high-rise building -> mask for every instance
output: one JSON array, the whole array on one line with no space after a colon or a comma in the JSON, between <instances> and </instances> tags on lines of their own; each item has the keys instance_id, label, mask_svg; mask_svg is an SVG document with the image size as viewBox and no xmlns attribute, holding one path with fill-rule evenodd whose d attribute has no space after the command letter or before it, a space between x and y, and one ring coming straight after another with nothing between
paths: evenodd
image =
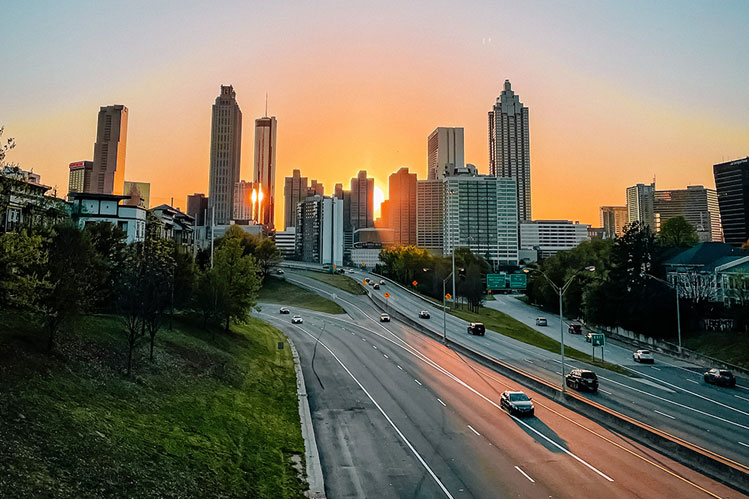
<instances>
[{"instance_id":1,"label":"high-rise building","mask_svg":"<svg viewBox=\"0 0 749 499\"><path fill-rule=\"evenodd\" d=\"M187 196L187 214L191 216L195 219L195 226L202 226L206 225L206 214L209 218L210 214L208 211L209 199L202 193L197 193ZM208 220L210 223L210 218Z\"/></svg>"},{"instance_id":2,"label":"high-rise building","mask_svg":"<svg viewBox=\"0 0 749 499\"><path fill-rule=\"evenodd\" d=\"M416 245L422 249L426 249L437 255L442 255L443 251L444 225L444 181L436 180L417 180L416 221Z\"/></svg>"},{"instance_id":3,"label":"high-rise building","mask_svg":"<svg viewBox=\"0 0 749 499\"><path fill-rule=\"evenodd\" d=\"M638 221L643 223L650 227L652 231L656 231L656 223L654 209L654 202L655 182L651 184L637 184L626 189L626 196L628 219L628 223L632 223Z\"/></svg>"},{"instance_id":4,"label":"high-rise building","mask_svg":"<svg viewBox=\"0 0 749 499\"><path fill-rule=\"evenodd\" d=\"M624 233L624 229L628 222L627 207L625 206L600 206L600 223L604 233L605 238L609 239L622 236Z\"/></svg>"},{"instance_id":5,"label":"high-rise building","mask_svg":"<svg viewBox=\"0 0 749 499\"><path fill-rule=\"evenodd\" d=\"M319 195L324 196L324 185L316 180L312 179L310 182L310 185L307 191L307 195L310 196Z\"/></svg>"},{"instance_id":6,"label":"high-rise building","mask_svg":"<svg viewBox=\"0 0 749 499\"><path fill-rule=\"evenodd\" d=\"M341 183L337 183L335 184L334 193L334 197L338 198L339 199L343 199L344 195L343 184Z\"/></svg>"},{"instance_id":7,"label":"high-rise building","mask_svg":"<svg viewBox=\"0 0 749 499\"><path fill-rule=\"evenodd\" d=\"M406 166L389 176L388 207L381 210L383 218L387 227L394 229L394 245L416 245L416 227L417 177L416 173L410 173Z\"/></svg>"},{"instance_id":8,"label":"high-rise building","mask_svg":"<svg viewBox=\"0 0 749 499\"><path fill-rule=\"evenodd\" d=\"M488 176L459 175L445 177L443 255L449 255L456 247L468 247L471 251L480 255L494 265L518 265L518 228L517 187L514 178Z\"/></svg>"},{"instance_id":9,"label":"high-rise building","mask_svg":"<svg viewBox=\"0 0 749 499\"><path fill-rule=\"evenodd\" d=\"M440 179L448 175L452 174L455 169L465 167L464 152L464 129L460 127L437 127L428 137L428 180Z\"/></svg>"},{"instance_id":10,"label":"high-rise building","mask_svg":"<svg viewBox=\"0 0 749 499\"><path fill-rule=\"evenodd\" d=\"M150 206L150 183L144 182L124 181L124 187L123 194L131 197L123 203L123 205L132 206L139 206L149 210Z\"/></svg>"},{"instance_id":11,"label":"high-rise building","mask_svg":"<svg viewBox=\"0 0 749 499\"><path fill-rule=\"evenodd\" d=\"M515 179L517 184L518 215L520 221L531 221L531 178L529 128L529 109L520 102L519 96L515 94L511 87L509 80L505 80L503 90L488 115L489 127L489 165L490 175Z\"/></svg>"},{"instance_id":12,"label":"high-rise building","mask_svg":"<svg viewBox=\"0 0 749 499\"><path fill-rule=\"evenodd\" d=\"M717 192L713 189L708 189L701 185L689 186L685 189L654 191L654 210L656 225L655 231L659 232L664 223L670 219L681 216L696 229L700 242L722 242L722 231Z\"/></svg>"},{"instance_id":13,"label":"high-rise building","mask_svg":"<svg viewBox=\"0 0 749 499\"><path fill-rule=\"evenodd\" d=\"M234 190L233 211L233 220L249 221L253 219L252 207L253 207L252 199L253 183L247 181L241 180L236 183Z\"/></svg>"},{"instance_id":14,"label":"high-rise building","mask_svg":"<svg viewBox=\"0 0 749 499\"><path fill-rule=\"evenodd\" d=\"M361 170L356 177L352 178L350 185L351 196L350 219L353 230L374 227L373 203L374 189L374 178L367 178L367 170Z\"/></svg>"},{"instance_id":15,"label":"high-rise building","mask_svg":"<svg viewBox=\"0 0 749 499\"><path fill-rule=\"evenodd\" d=\"M124 105L113 105L100 108L97 126L97 137L94 147L92 178L90 192L95 193L119 195L123 193L124 185L127 136L128 110Z\"/></svg>"},{"instance_id":16,"label":"high-rise building","mask_svg":"<svg viewBox=\"0 0 749 499\"><path fill-rule=\"evenodd\" d=\"M91 185L93 166L93 161L78 161L69 163L69 181L68 194L75 193L86 192L91 189Z\"/></svg>"},{"instance_id":17,"label":"high-rise building","mask_svg":"<svg viewBox=\"0 0 749 499\"><path fill-rule=\"evenodd\" d=\"M560 251L569 250L590 239L588 233L589 225L565 220L538 220L520 223L520 250L537 250L539 258L548 258Z\"/></svg>"},{"instance_id":18,"label":"high-rise building","mask_svg":"<svg viewBox=\"0 0 749 499\"><path fill-rule=\"evenodd\" d=\"M289 259L293 260L295 257L295 241L296 229L295 225L290 227L287 227L285 231L279 231L275 232L274 240L277 247L284 259Z\"/></svg>"},{"instance_id":19,"label":"high-rise building","mask_svg":"<svg viewBox=\"0 0 749 499\"><path fill-rule=\"evenodd\" d=\"M297 260L314 263L343 266L343 202L336 198L315 195L307 198L297 205L297 216L295 232L295 250Z\"/></svg>"},{"instance_id":20,"label":"high-rise building","mask_svg":"<svg viewBox=\"0 0 749 499\"><path fill-rule=\"evenodd\" d=\"M747 224L747 216L749 212L749 157L714 165L713 169L723 232L725 243L739 246L749 241L749 228Z\"/></svg>"},{"instance_id":21,"label":"high-rise building","mask_svg":"<svg viewBox=\"0 0 749 499\"><path fill-rule=\"evenodd\" d=\"M258 191L259 207L256 216L258 222L272 229L274 225L276 157L276 147L277 125L276 117L270 117L266 116L255 120L254 184Z\"/></svg>"},{"instance_id":22,"label":"high-rise building","mask_svg":"<svg viewBox=\"0 0 749 499\"><path fill-rule=\"evenodd\" d=\"M296 226L297 204L306 198L308 189L307 184L307 177L302 177L299 169L294 169L291 177L285 177L284 188L284 221L286 230Z\"/></svg>"},{"instance_id":23,"label":"high-rise building","mask_svg":"<svg viewBox=\"0 0 749 499\"><path fill-rule=\"evenodd\" d=\"M233 217L234 191L236 184L240 179L240 171L242 124L242 114L236 99L236 93L231 85L227 86L221 85L220 94L215 100L212 110L211 145L210 152L209 208L214 214L209 213L209 221L212 216L216 225L227 225Z\"/></svg>"}]
</instances>

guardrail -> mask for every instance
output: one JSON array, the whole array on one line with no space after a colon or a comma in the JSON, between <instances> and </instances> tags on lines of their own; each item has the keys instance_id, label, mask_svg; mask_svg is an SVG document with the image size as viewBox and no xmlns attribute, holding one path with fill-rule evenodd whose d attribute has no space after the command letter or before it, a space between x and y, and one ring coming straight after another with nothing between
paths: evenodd
<instances>
[{"instance_id":1,"label":"guardrail","mask_svg":"<svg viewBox=\"0 0 749 499\"><path fill-rule=\"evenodd\" d=\"M545 380L496 358L455 342L448 337L447 343L450 348L495 371L556 401L562 405L589 418L603 426L618 432L677 461L684 465L738 490L744 494L749 494L749 467L691 443L685 440L592 401L575 393L562 392L560 388ZM423 334L442 341L443 336L397 310L388 307L387 312ZM386 310L379 299L374 299L371 293L367 293L370 299L380 310Z\"/></svg>"}]
</instances>

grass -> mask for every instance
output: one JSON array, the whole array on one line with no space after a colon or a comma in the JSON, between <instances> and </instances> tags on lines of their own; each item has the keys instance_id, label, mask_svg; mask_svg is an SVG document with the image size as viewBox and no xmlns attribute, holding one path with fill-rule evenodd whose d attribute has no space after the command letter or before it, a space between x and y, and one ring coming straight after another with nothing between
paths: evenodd
<instances>
[{"instance_id":1,"label":"grass","mask_svg":"<svg viewBox=\"0 0 749 499\"><path fill-rule=\"evenodd\" d=\"M743 368L749 369L749 335L739 332L700 332L698 333L690 333L684 336L684 346L689 349L703 354Z\"/></svg>"},{"instance_id":2,"label":"grass","mask_svg":"<svg viewBox=\"0 0 749 499\"><path fill-rule=\"evenodd\" d=\"M352 294L357 295L362 295L366 294L366 291L360 283L354 279L342 274L317 272L311 271L300 271L299 273L307 277L312 278Z\"/></svg>"},{"instance_id":3,"label":"grass","mask_svg":"<svg viewBox=\"0 0 749 499\"><path fill-rule=\"evenodd\" d=\"M483 322L486 328L528 344L533 345L553 353L560 353L561 347L559 342L543 334L502 312L492 309L482 307L479 314L467 311L458 310L450 313L468 322ZM625 375L631 375L631 372L616 364L595 359L590 355L565 345L565 356Z\"/></svg>"},{"instance_id":4,"label":"grass","mask_svg":"<svg viewBox=\"0 0 749 499\"><path fill-rule=\"evenodd\" d=\"M44 336L21 318L5 313L0 317L0 497L303 497L306 487L291 459L304 463L304 448L299 421L294 368L288 345L278 351L277 342L286 342L282 333L257 319L233 328L231 333L210 334L195 325L201 321L175 320L174 331L163 330L157 335L154 363L148 361L146 344L141 345L134 360L134 379L124 378L125 338L119 319L107 316L84 317L73 333L62 336L55 354L43 353Z\"/></svg>"},{"instance_id":5,"label":"grass","mask_svg":"<svg viewBox=\"0 0 749 499\"><path fill-rule=\"evenodd\" d=\"M345 310L338 304L330 300L301 287L297 286L282 279L272 278L267 278L263 284L259 294L258 301L265 302L282 304L290 306L294 306L327 313L336 314L344 314Z\"/></svg>"}]
</instances>

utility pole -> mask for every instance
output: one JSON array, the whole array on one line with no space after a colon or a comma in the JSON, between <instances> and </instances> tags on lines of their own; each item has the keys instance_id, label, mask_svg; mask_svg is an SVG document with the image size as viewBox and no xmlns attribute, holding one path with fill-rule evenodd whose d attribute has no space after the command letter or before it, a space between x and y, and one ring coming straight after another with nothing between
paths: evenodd
<instances>
[{"instance_id":1,"label":"utility pole","mask_svg":"<svg viewBox=\"0 0 749 499\"><path fill-rule=\"evenodd\" d=\"M457 294L455 282L455 246L453 247L452 256L452 289L453 309L456 309L457 301Z\"/></svg>"},{"instance_id":2,"label":"utility pole","mask_svg":"<svg viewBox=\"0 0 749 499\"><path fill-rule=\"evenodd\" d=\"M214 261L214 233L215 213L215 206L211 208L212 213L211 220L211 257L210 259L211 269L213 269Z\"/></svg>"}]
</instances>

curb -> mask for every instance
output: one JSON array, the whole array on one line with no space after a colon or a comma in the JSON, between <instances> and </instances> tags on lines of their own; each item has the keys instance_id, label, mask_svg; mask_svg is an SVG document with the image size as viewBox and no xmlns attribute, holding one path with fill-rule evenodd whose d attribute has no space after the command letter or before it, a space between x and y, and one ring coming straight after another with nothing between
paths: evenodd
<instances>
[{"instance_id":1,"label":"curb","mask_svg":"<svg viewBox=\"0 0 749 499\"><path fill-rule=\"evenodd\" d=\"M305 495L312 499L322 499L326 498L323 475L309 406L307 393L300 361L300 358L292 339L287 336L287 340L289 344L293 359L297 383L297 396L299 404L299 412L301 423L301 428L305 446L306 477L309 488Z\"/></svg>"}]
</instances>

